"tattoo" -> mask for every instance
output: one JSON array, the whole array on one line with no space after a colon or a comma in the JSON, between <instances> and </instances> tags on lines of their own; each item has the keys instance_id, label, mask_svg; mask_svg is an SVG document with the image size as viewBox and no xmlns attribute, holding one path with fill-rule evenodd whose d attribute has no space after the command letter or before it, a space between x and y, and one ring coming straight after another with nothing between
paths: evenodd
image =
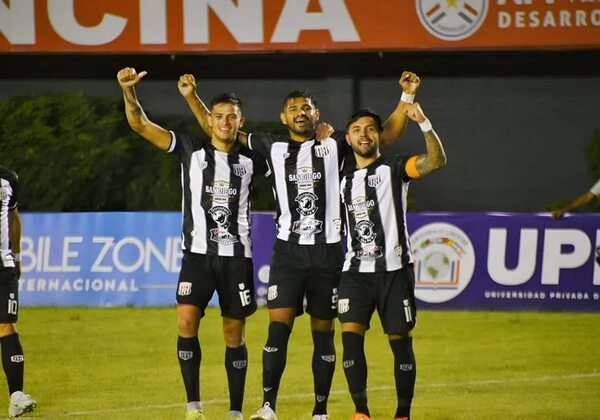
<instances>
[{"instance_id":1,"label":"tattoo","mask_svg":"<svg viewBox=\"0 0 600 420\"><path fill-rule=\"evenodd\" d=\"M440 140L434 130L424 133L427 150L427 154L418 156L415 165L418 173L421 176L427 175L436 170L442 167L446 164L446 155Z\"/></svg>"}]
</instances>

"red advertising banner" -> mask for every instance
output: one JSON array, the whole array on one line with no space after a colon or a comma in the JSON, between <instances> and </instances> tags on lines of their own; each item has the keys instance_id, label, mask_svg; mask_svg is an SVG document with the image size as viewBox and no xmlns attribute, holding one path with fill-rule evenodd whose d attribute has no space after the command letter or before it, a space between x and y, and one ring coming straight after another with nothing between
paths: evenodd
<instances>
[{"instance_id":1,"label":"red advertising banner","mask_svg":"<svg viewBox=\"0 0 600 420\"><path fill-rule=\"evenodd\" d=\"M102 0L0 0L0 52L101 52L105 53L146 52L184 53L195 52L361 51L524 49L576 49L600 47L600 0Z\"/></svg>"}]
</instances>

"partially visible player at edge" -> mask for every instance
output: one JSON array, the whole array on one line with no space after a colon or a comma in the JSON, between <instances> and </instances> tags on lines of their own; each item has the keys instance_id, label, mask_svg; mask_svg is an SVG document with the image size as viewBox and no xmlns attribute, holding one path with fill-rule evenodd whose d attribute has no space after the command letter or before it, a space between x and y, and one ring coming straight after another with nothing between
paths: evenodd
<instances>
[{"instance_id":1,"label":"partially visible player at edge","mask_svg":"<svg viewBox=\"0 0 600 420\"><path fill-rule=\"evenodd\" d=\"M10 397L8 412L10 417L18 417L25 413L33 411L37 404L30 395L23 393L24 371L24 358L23 351L16 326L19 308L18 291L18 283L21 273L21 221L18 210L18 201L19 183L17 173L0 165L0 308L0 340L2 363L7 380Z\"/></svg>"},{"instance_id":2,"label":"partially visible player at edge","mask_svg":"<svg viewBox=\"0 0 600 420\"><path fill-rule=\"evenodd\" d=\"M406 106L407 117L419 124L425 137L427 153L409 157L381 155L379 151L380 136L382 131L380 116L369 109L359 110L349 118L346 137L354 152L356 167L344 174L340 185L341 198L345 208L347 228L347 252L339 289L338 312L342 333L344 371L356 411L351 420L371 420L367 400L367 364L364 351L364 340L373 312L377 310L394 356L394 371L397 399L396 420L409 420L416 376L416 365L410 332L416 324L415 287L413 261L406 220L407 191L410 181L421 178L446 165L447 159L441 142L418 103Z\"/></svg>"},{"instance_id":3,"label":"partially visible player at edge","mask_svg":"<svg viewBox=\"0 0 600 420\"><path fill-rule=\"evenodd\" d=\"M306 312L310 314L314 348L312 362L315 401L312 413L313 420L327 420L327 406L335 365L334 324L337 308L337 293L343 258L343 248L341 243L342 227L339 196L339 174L346 160L352 160L352 152L345 140L345 131L334 132L331 138L315 142L315 129L320 115L316 100L309 91L292 91L284 99L280 120L288 129L288 137L259 133L239 133L240 140L266 159L272 172L271 181L277 204L277 237L273 248L267 297L270 321L267 341L263 350L263 405L250 419L275 420L276 403L280 382L286 363L288 341L294 324L295 317L303 313L303 303L305 296L307 303ZM387 122L382 139L396 141L404 129L408 119L403 108L413 99L420 82L417 76L405 71L400 80L404 93L396 109ZM193 75L182 75L180 82L194 87L194 93L184 96L201 127L208 133L210 113L195 92L196 85Z\"/></svg>"},{"instance_id":4,"label":"partially visible player at edge","mask_svg":"<svg viewBox=\"0 0 600 420\"><path fill-rule=\"evenodd\" d=\"M225 360L230 400L228 419L241 419L248 358L244 335L246 318L256 311L250 241L250 193L253 175L267 172L265 161L236 140L238 129L243 125L242 104L235 94L223 94L213 99L208 124L212 127L210 141L194 138L187 134L170 132L148 120L137 98L134 87L147 72L137 73L132 67L118 71L117 78L123 90L127 118L131 128L155 146L170 153L175 152L179 157L182 172L183 216L182 249L184 254L177 287L178 357L188 402L186 420L205 420L200 395L200 366L202 354L198 336L200 321L215 289L218 294L223 324L223 333L226 346ZM185 94L188 87L179 84L180 93Z\"/></svg>"}]
</instances>

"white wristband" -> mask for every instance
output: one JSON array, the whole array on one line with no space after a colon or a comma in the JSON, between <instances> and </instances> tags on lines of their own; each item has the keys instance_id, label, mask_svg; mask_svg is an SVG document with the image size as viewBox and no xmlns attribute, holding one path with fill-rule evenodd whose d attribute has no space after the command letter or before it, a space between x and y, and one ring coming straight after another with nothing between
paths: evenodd
<instances>
[{"instance_id":1,"label":"white wristband","mask_svg":"<svg viewBox=\"0 0 600 420\"><path fill-rule=\"evenodd\" d=\"M21 262L21 253L13 253L13 258L15 262Z\"/></svg>"},{"instance_id":2,"label":"white wristband","mask_svg":"<svg viewBox=\"0 0 600 420\"><path fill-rule=\"evenodd\" d=\"M422 132L427 132L432 130L432 126L429 120L427 118L424 122L420 123L419 122L420 129L421 127Z\"/></svg>"},{"instance_id":3,"label":"white wristband","mask_svg":"<svg viewBox=\"0 0 600 420\"><path fill-rule=\"evenodd\" d=\"M408 94L404 92L403 92L401 96L401 101L403 102L410 103L410 104L414 103L415 94Z\"/></svg>"}]
</instances>

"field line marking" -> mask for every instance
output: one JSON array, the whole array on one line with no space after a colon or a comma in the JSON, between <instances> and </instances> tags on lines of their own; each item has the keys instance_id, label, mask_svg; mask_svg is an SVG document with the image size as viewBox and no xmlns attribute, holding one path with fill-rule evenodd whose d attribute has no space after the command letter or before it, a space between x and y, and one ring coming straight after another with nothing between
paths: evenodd
<instances>
[{"instance_id":1,"label":"field line marking","mask_svg":"<svg viewBox=\"0 0 600 420\"><path fill-rule=\"evenodd\" d=\"M498 384L525 382L541 382L559 380L564 380L593 378L600 377L600 372L585 373L559 376L549 375L545 376L525 378L514 378L494 379L467 381L462 382L419 384L417 388L442 388L462 386L472 386ZM40 416L36 418L50 418L107 414L140 411L154 409L161 409L180 408L184 411L185 403L159 404L109 409L57 413L46 416ZM295 393L297 394L280 395L278 400L291 400L295 399L313 397L313 393ZM230 399L220 398L209 400L204 400L203 403L207 405L218 403L219 404L227 403ZM369 387L369 392L385 391L395 389L392 386ZM348 393L347 389L333 389L330 394L337 395ZM262 397L253 397L245 399L247 401L260 401Z\"/></svg>"}]
</instances>

